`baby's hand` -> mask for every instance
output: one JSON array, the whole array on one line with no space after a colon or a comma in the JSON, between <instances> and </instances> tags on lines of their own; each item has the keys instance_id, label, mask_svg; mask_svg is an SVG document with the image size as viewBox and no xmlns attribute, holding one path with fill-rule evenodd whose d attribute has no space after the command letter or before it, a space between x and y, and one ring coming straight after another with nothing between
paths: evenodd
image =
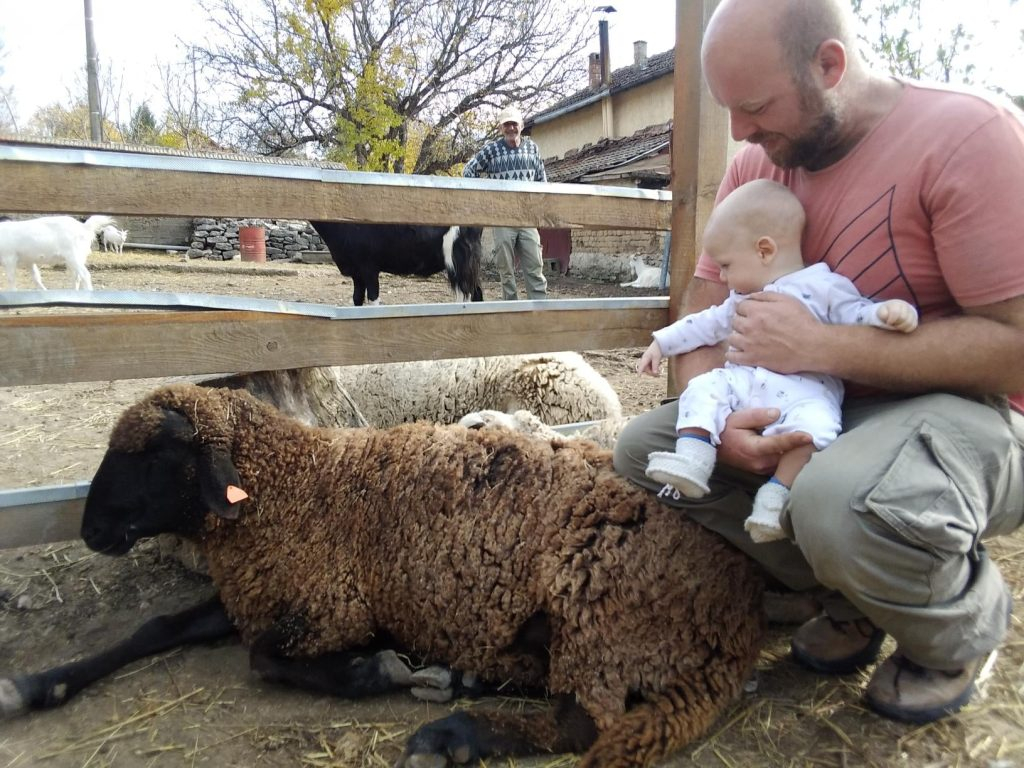
<instances>
[{"instance_id":1,"label":"baby's hand","mask_svg":"<svg viewBox=\"0 0 1024 768\"><path fill-rule=\"evenodd\" d=\"M906 301L900 300L890 300L883 303L878 307L877 316L890 329L906 333L912 332L918 326L918 314L916 309Z\"/></svg>"},{"instance_id":2,"label":"baby's hand","mask_svg":"<svg viewBox=\"0 0 1024 768\"><path fill-rule=\"evenodd\" d=\"M637 373L658 377L660 365L662 358L662 353L657 341L655 339L643 354L636 367Z\"/></svg>"}]
</instances>

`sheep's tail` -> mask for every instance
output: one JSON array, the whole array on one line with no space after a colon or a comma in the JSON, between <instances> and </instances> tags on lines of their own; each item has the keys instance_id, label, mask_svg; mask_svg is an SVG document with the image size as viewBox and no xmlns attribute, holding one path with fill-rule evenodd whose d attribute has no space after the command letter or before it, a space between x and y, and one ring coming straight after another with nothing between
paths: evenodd
<instances>
[{"instance_id":1,"label":"sheep's tail","mask_svg":"<svg viewBox=\"0 0 1024 768\"><path fill-rule=\"evenodd\" d=\"M83 226L92 231L94 235L104 228L106 226L114 224L114 220L111 216L105 215L94 215L87 218L83 225Z\"/></svg>"},{"instance_id":2,"label":"sheep's tail","mask_svg":"<svg viewBox=\"0 0 1024 768\"><path fill-rule=\"evenodd\" d=\"M634 768L651 765L705 735L709 728L739 692L739 684L730 684L736 677L735 665L722 660L719 664L710 663L702 672L664 692L649 697L607 725L579 762L577 768Z\"/></svg>"}]
</instances>

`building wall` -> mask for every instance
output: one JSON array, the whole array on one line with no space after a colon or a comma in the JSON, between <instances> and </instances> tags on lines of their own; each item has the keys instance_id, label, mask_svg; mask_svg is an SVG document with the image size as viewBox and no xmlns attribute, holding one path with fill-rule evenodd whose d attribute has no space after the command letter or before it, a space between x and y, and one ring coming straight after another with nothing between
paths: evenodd
<instances>
[{"instance_id":1,"label":"building wall","mask_svg":"<svg viewBox=\"0 0 1024 768\"><path fill-rule=\"evenodd\" d=\"M533 126L530 133L531 138L537 143L542 158L563 157L568 150L580 148L587 143L594 143L602 139L602 110L600 102L587 106L542 124Z\"/></svg>"},{"instance_id":2,"label":"building wall","mask_svg":"<svg viewBox=\"0 0 1024 768\"><path fill-rule=\"evenodd\" d=\"M637 131L651 126L665 123L673 119L674 97L672 75L667 75L656 80L617 94L614 103L614 122L615 138L630 136Z\"/></svg>"},{"instance_id":3,"label":"building wall","mask_svg":"<svg viewBox=\"0 0 1024 768\"><path fill-rule=\"evenodd\" d=\"M589 143L595 143L604 138L622 138L649 126L665 123L673 118L673 79L671 75L666 75L654 81L616 94L612 98L612 121L614 136L605 136L601 100L543 123L532 127L530 135L538 145L542 158L563 157L567 151L580 148Z\"/></svg>"}]
</instances>

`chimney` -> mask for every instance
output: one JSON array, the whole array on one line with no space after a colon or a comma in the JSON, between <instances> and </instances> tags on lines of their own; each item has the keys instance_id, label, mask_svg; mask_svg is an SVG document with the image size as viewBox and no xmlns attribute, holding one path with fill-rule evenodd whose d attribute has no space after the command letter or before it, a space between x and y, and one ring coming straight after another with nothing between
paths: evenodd
<instances>
[{"instance_id":1,"label":"chimney","mask_svg":"<svg viewBox=\"0 0 1024 768\"><path fill-rule=\"evenodd\" d=\"M589 54L589 62L588 66L589 76L589 87L593 90L598 90L601 86L601 69L600 54L593 52Z\"/></svg>"},{"instance_id":2,"label":"chimney","mask_svg":"<svg viewBox=\"0 0 1024 768\"><path fill-rule=\"evenodd\" d=\"M606 87L610 84L610 67L609 44L609 33L608 22L605 18L599 21L600 61L601 86Z\"/></svg>"},{"instance_id":3,"label":"chimney","mask_svg":"<svg viewBox=\"0 0 1024 768\"><path fill-rule=\"evenodd\" d=\"M647 53L647 42L643 40L634 41L634 66L640 69L646 69L648 60Z\"/></svg>"}]
</instances>

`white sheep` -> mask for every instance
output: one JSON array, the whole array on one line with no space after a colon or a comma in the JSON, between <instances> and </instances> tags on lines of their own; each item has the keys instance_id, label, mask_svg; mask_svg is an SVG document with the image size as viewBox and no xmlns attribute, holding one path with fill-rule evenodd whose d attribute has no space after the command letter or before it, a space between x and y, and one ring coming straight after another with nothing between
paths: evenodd
<instances>
[{"instance_id":1,"label":"white sheep","mask_svg":"<svg viewBox=\"0 0 1024 768\"><path fill-rule=\"evenodd\" d=\"M35 285L39 290L45 290L38 267L39 264L64 264L74 276L74 289L92 290L92 281L85 264L97 232L114 221L110 216L96 215L90 217L83 223L69 216L49 216L26 220L0 222L0 262L5 268L8 290L16 289L16 270L18 266L30 265Z\"/></svg>"},{"instance_id":2,"label":"white sheep","mask_svg":"<svg viewBox=\"0 0 1024 768\"><path fill-rule=\"evenodd\" d=\"M563 424L622 417L620 400L611 385L576 352L555 353L346 366L333 366L196 378L192 381L209 387L243 388L310 426L363 426L388 427L417 420L446 424L454 423L464 414L485 409L510 412L525 408L547 424Z\"/></svg>"},{"instance_id":3,"label":"white sheep","mask_svg":"<svg viewBox=\"0 0 1024 768\"><path fill-rule=\"evenodd\" d=\"M621 403L612 386L576 352L485 357L341 367L337 369L337 380L351 396L368 423L380 428L418 420L452 424L466 413L486 409L510 412L526 408L547 424L563 424L621 416Z\"/></svg>"},{"instance_id":4,"label":"white sheep","mask_svg":"<svg viewBox=\"0 0 1024 768\"><path fill-rule=\"evenodd\" d=\"M571 432L557 430L548 425L528 410L521 409L510 413L493 410L481 410L466 414L458 421L458 425L473 429L503 429L528 435L542 440L561 439L584 439L593 441L603 448L612 449L622 429L628 421L628 417L615 417L603 419Z\"/></svg>"},{"instance_id":5,"label":"white sheep","mask_svg":"<svg viewBox=\"0 0 1024 768\"><path fill-rule=\"evenodd\" d=\"M661 268L646 265L641 254L636 254L630 258L630 263L631 267L636 274L636 278L632 281L620 283L620 287L647 288L661 288Z\"/></svg>"},{"instance_id":6,"label":"white sheep","mask_svg":"<svg viewBox=\"0 0 1024 768\"><path fill-rule=\"evenodd\" d=\"M128 233L127 229L122 230L113 225L108 225L101 230L100 237L105 252L111 250L118 254L122 253L123 249Z\"/></svg>"}]
</instances>

